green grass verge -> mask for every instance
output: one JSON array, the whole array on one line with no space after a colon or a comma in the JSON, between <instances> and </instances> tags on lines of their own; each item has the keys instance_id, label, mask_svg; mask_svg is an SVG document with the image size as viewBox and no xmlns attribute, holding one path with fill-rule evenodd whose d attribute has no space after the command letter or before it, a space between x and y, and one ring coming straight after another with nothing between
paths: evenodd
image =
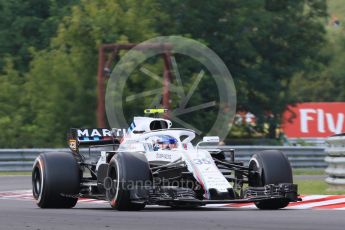
<instances>
[{"instance_id":1,"label":"green grass verge","mask_svg":"<svg viewBox=\"0 0 345 230\"><path fill-rule=\"evenodd\" d=\"M299 194L304 195L345 195L345 191L330 191L329 188L328 184L323 180L295 180L294 183L298 184L298 188Z\"/></svg>"},{"instance_id":2,"label":"green grass verge","mask_svg":"<svg viewBox=\"0 0 345 230\"><path fill-rule=\"evenodd\" d=\"M301 168L299 169L293 169L293 175L325 175L325 169L316 169L310 168L312 169L306 168Z\"/></svg>"},{"instance_id":3,"label":"green grass verge","mask_svg":"<svg viewBox=\"0 0 345 230\"><path fill-rule=\"evenodd\" d=\"M7 172L0 172L0 176L4 176L19 175L31 175L31 172L9 172L5 171Z\"/></svg>"},{"instance_id":4,"label":"green grass verge","mask_svg":"<svg viewBox=\"0 0 345 230\"><path fill-rule=\"evenodd\" d=\"M300 180L296 179L298 180L294 180L294 183L298 184L298 190L300 194L305 195L345 195L345 190L343 191L333 191L329 190L329 185L323 180L318 179ZM319 176L325 175L325 169L311 169L307 168L303 169L293 169L293 174L294 176L303 175L321 175Z\"/></svg>"}]
</instances>

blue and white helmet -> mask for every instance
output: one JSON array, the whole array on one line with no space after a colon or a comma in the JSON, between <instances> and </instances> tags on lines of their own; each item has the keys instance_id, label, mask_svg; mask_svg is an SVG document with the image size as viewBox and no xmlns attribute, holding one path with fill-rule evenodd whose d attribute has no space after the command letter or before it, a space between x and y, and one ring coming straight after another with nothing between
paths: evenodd
<instances>
[{"instance_id":1,"label":"blue and white helmet","mask_svg":"<svg viewBox=\"0 0 345 230\"><path fill-rule=\"evenodd\" d=\"M177 140L173 137L166 135L160 135L162 136L158 136L157 143L162 144L176 144L177 142Z\"/></svg>"},{"instance_id":2,"label":"blue and white helmet","mask_svg":"<svg viewBox=\"0 0 345 230\"><path fill-rule=\"evenodd\" d=\"M156 136L150 138L150 139L152 142L154 150L157 151L159 149L170 149L170 146L176 144L177 144L177 142L176 138L172 137L168 135L158 135Z\"/></svg>"}]
</instances>

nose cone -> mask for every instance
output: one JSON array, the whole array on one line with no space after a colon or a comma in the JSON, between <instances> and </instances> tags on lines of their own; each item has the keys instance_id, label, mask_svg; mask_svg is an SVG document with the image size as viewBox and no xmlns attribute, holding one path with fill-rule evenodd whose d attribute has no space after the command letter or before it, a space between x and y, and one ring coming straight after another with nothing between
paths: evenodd
<instances>
[{"instance_id":1,"label":"nose cone","mask_svg":"<svg viewBox=\"0 0 345 230\"><path fill-rule=\"evenodd\" d=\"M214 188L210 188L209 191L210 196L210 200L227 200L234 199L235 197L235 193L233 189L232 188L228 188L228 192L221 192Z\"/></svg>"}]
</instances>

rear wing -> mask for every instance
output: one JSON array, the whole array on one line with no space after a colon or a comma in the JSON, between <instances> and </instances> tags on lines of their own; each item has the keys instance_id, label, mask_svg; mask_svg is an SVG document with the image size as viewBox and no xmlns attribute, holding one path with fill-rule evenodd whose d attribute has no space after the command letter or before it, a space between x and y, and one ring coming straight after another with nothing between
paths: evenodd
<instances>
[{"instance_id":1,"label":"rear wing","mask_svg":"<svg viewBox=\"0 0 345 230\"><path fill-rule=\"evenodd\" d=\"M111 144L119 144L126 131L127 130L117 129L95 128L81 129L75 128L71 128L67 135L67 139L69 147L73 152L78 153L79 151L79 146L104 145Z\"/></svg>"}]
</instances>

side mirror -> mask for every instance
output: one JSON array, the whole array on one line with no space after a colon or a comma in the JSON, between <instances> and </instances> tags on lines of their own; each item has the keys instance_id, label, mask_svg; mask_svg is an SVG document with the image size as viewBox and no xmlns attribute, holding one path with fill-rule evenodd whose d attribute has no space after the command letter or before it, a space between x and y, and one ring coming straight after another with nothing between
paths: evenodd
<instances>
[{"instance_id":1,"label":"side mirror","mask_svg":"<svg viewBox=\"0 0 345 230\"><path fill-rule=\"evenodd\" d=\"M219 136L205 136L204 138L203 136L203 141L201 142L212 143L219 143L220 141Z\"/></svg>"},{"instance_id":2,"label":"side mirror","mask_svg":"<svg viewBox=\"0 0 345 230\"><path fill-rule=\"evenodd\" d=\"M196 149L198 149L199 145L203 143L216 143L218 144L220 140L218 136L207 136L203 137L203 140L198 143L197 142Z\"/></svg>"}]
</instances>

